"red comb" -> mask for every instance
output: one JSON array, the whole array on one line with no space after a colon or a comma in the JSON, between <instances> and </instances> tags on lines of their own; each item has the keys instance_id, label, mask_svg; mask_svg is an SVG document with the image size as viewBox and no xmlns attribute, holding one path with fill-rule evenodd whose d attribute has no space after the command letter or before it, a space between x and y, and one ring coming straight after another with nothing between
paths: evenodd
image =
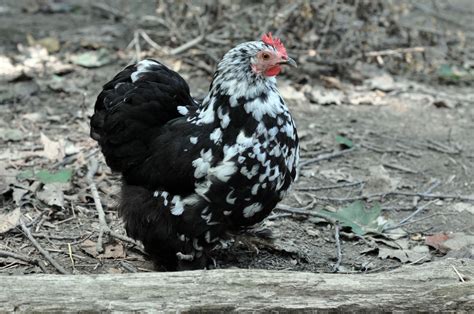
<instances>
[{"instance_id":1,"label":"red comb","mask_svg":"<svg viewBox=\"0 0 474 314\"><path fill-rule=\"evenodd\" d=\"M262 35L262 37L261 39L264 43L274 47L282 56L287 57L287 54L286 49L279 38L275 37L275 38L272 37L272 33L270 31L269 33Z\"/></svg>"}]
</instances>

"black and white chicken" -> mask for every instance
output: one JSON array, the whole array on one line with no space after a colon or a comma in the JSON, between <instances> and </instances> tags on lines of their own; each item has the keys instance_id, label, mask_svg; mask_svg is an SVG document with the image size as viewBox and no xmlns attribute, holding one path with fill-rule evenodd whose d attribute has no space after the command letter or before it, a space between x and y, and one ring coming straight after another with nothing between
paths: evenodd
<instances>
[{"instance_id":1,"label":"black and white chicken","mask_svg":"<svg viewBox=\"0 0 474 314\"><path fill-rule=\"evenodd\" d=\"M299 157L298 137L293 119L277 88L275 77L280 73L282 65L296 66L279 39L267 33L261 40L243 43L228 51L219 63L208 94L200 105L191 97L188 85L181 76L158 61L147 59L125 68L104 86L96 101L94 114L91 119L91 137L99 143L108 166L122 175L122 192L119 212L123 217L128 235L142 242L146 251L156 263L168 270L205 268L208 264L208 254L228 232L236 231L262 221L282 199L295 179Z\"/></svg>"}]
</instances>

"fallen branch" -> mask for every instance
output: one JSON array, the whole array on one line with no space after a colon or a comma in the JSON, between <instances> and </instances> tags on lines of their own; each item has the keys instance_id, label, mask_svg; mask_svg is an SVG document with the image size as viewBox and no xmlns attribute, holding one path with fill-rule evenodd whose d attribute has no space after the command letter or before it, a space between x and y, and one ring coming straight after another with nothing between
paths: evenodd
<instances>
[{"instance_id":1,"label":"fallen branch","mask_svg":"<svg viewBox=\"0 0 474 314\"><path fill-rule=\"evenodd\" d=\"M471 296L474 288L474 280L461 282L453 267L465 278L474 278L474 263L470 260L443 259L438 261L414 266L406 266L390 271L367 274L325 274L289 271L274 271L251 269L202 270L198 271L113 274L56 276L50 275L20 276L3 276L0 282L0 312L62 312L73 309L78 312L112 312L116 311L129 312L140 312L153 309L163 312L308 312L336 312L355 311L365 313L378 312L382 309L387 312L401 312L422 309L427 312L463 311L470 312L474 310L474 302Z\"/></svg>"}]
</instances>

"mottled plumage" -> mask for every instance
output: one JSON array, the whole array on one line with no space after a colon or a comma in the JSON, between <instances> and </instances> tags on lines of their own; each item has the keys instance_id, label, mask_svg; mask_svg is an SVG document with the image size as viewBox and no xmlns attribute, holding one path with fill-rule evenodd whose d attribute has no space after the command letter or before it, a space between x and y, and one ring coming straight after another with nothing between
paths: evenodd
<instances>
[{"instance_id":1,"label":"mottled plumage","mask_svg":"<svg viewBox=\"0 0 474 314\"><path fill-rule=\"evenodd\" d=\"M268 40L243 43L229 51L218 65L208 94L201 104L197 104L190 95L188 85L179 75L157 61L145 60L126 68L107 84L97 99L94 115L91 119L91 136L99 142L108 165L123 174L122 194L119 209L126 225L127 233L132 237L143 242L146 250L156 262L168 269L192 269L206 267L208 251L216 246L227 231L235 231L263 220L284 196L295 178L299 152L297 132L292 118L277 89L275 76L279 71L279 63L266 66L267 55L259 55L266 51L282 59L281 63L292 62L281 50L283 46L273 45Z\"/></svg>"}]
</instances>

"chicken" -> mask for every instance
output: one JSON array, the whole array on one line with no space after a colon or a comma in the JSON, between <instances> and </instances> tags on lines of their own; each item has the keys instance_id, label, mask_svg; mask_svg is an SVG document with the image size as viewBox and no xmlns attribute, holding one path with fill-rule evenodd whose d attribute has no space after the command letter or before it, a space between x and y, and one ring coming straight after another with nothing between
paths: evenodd
<instances>
[{"instance_id":1,"label":"chicken","mask_svg":"<svg viewBox=\"0 0 474 314\"><path fill-rule=\"evenodd\" d=\"M284 45L269 33L259 41L242 43L227 52L219 63L207 95L200 105L191 97L188 85L181 76L158 61L147 59L125 68L104 86L96 101L94 114L91 119L91 137L99 143L107 164L112 170L122 173L122 189L119 210L129 236L142 242L146 251L156 263L167 270L199 269L208 266L210 250L215 249L228 232L237 231L262 221L285 195L296 177L299 154L298 139L294 121L276 86L276 78L283 65L297 65L288 55Z\"/></svg>"}]
</instances>

